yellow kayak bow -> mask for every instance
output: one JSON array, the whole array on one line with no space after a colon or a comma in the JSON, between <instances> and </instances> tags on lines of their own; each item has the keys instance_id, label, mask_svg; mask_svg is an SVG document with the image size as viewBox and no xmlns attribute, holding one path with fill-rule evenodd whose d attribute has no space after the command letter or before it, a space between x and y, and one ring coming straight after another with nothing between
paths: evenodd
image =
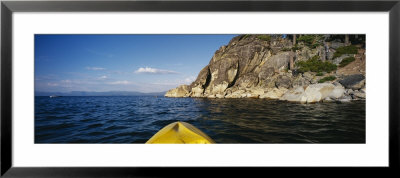
<instances>
[{"instance_id":1,"label":"yellow kayak bow","mask_svg":"<svg viewBox=\"0 0 400 178\"><path fill-rule=\"evenodd\" d=\"M170 124L166 126L159 131L145 143L148 144L210 144L215 143L212 139L200 130L188 123L184 122L179 122L179 121Z\"/></svg>"}]
</instances>

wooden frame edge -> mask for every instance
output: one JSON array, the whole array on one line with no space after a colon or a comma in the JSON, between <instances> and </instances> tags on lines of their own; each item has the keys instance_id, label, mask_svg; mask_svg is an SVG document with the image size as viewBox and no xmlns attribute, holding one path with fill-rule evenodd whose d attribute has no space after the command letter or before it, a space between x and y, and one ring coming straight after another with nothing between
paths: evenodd
<instances>
[{"instance_id":1,"label":"wooden frame edge","mask_svg":"<svg viewBox=\"0 0 400 178\"><path fill-rule=\"evenodd\" d=\"M389 140L389 165L392 170L399 168L399 148L400 134L398 117L400 118L399 110L400 90L399 84L400 68L400 1L353 1L349 2L339 1L284 1L280 2L274 1L262 1L258 2L254 1L245 2L241 1L217 1L215 6L210 7L198 1L192 2L185 1L163 2L118 1L113 3L108 1L96 1L91 2L69 1L58 2L44 1L3 1L1 4L1 64L0 68L1 82L1 90L0 94L1 102L0 110L1 122L1 175L12 177L30 177L34 175L38 177L47 176L55 177L54 174L64 173L68 171L70 176L89 177L92 175L100 175L104 177L110 177L128 175L143 175L149 171L158 174L162 172L172 172L177 169L154 168L149 169L157 169L157 171L152 171L147 168L134 169L130 168L103 168L100 170L97 168L20 168L12 167L12 75L12 12L40 12L44 11L53 12L93 12L116 11L301 11L384 11L389 12L389 19L390 23L389 32ZM191 170L200 171L195 168L186 168L186 170ZM150 3L161 3L155 6ZM343 8L343 3L349 3ZM67 3L72 3L64 7ZM127 2L130 6L125 6ZM361 7L356 5L361 3ZM223 10L220 9L224 6Z\"/></svg>"}]
</instances>

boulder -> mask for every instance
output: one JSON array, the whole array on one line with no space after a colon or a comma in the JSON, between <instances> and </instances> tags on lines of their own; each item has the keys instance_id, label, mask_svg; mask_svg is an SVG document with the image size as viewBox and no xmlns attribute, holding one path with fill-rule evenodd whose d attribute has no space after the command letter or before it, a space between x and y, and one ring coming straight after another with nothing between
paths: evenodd
<instances>
[{"instance_id":1,"label":"boulder","mask_svg":"<svg viewBox=\"0 0 400 178\"><path fill-rule=\"evenodd\" d=\"M343 97L345 91L344 87L340 86L336 86L330 83L322 83L318 84L314 84L310 85L304 89L304 87L298 87L294 89L288 91L279 99L283 100L300 102L305 103L305 102L310 103L312 103L319 102L328 98L333 99L338 99L342 97Z\"/></svg>"},{"instance_id":2,"label":"boulder","mask_svg":"<svg viewBox=\"0 0 400 178\"><path fill-rule=\"evenodd\" d=\"M366 93L360 91L356 91L354 92L353 93L353 97L355 97L355 99L365 99L366 97Z\"/></svg>"},{"instance_id":3,"label":"boulder","mask_svg":"<svg viewBox=\"0 0 400 178\"><path fill-rule=\"evenodd\" d=\"M351 89L346 89L345 93L349 95L351 95L355 92Z\"/></svg>"},{"instance_id":4,"label":"boulder","mask_svg":"<svg viewBox=\"0 0 400 178\"><path fill-rule=\"evenodd\" d=\"M334 85L332 84L323 83L321 84L316 84L310 85L306 88L305 93L307 97L307 103L311 103L318 102L324 99L329 96L330 92L334 89Z\"/></svg>"},{"instance_id":5,"label":"boulder","mask_svg":"<svg viewBox=\"0 0 400 178\"><path fill-rule=\"evenodd\" d=\"M343 86L339 85L334 85L334 89L332 90L328 96L329 98L337 100L338 99L344 96L345 94L345 88Z\"/></svg>"},{"instance_id":6,"label":"boulder","mask_svg":"<svg viewBox=\"0 0 400 178\"><path fill-rule=\"evenodd\" d=\"M364 87L365 85L365 76L361 74L357 74L353 75L346 76L341 80L339 80L339 83L343 85L346 88L350 88L354 90L358 90Z\"/></svg>"},{"instance_id":7,"label":"boulder","mask_svg":"<svg viewBox=\"0 0 400 178\"><path fill-rule=\"evenodd\" d=\"M343 96L345 91L344 87L340 86L336 86L330 83L322 83L318 84L309 85L305 91L305 92L307 96L307 102L309 103L318 102L329 97L329 98L333 99L337 99Z\"/></svg>"},{"instance_id":8,"label":"boulder","mask_svg":"<svg viewBox=\"0 0 400 178\"><path fill-rule=\"evenodd\" d=\"M365 80L366 79L362 80L359 82L351 86L351 88L355 90L359 90L365 87Z\"/></svg>"},{"instance_id":9,"label":"boulder","mask_svg":"<svg viewBox=\"0 0 400 178\"><path fill-rule=\"evenodd\" d=\"M288 91L278 100L283 100L287 101L296 102L306 103L307 101L307 99L304 88L302 87L298 87L296 88Z\"/></svg>"}]
</instances>

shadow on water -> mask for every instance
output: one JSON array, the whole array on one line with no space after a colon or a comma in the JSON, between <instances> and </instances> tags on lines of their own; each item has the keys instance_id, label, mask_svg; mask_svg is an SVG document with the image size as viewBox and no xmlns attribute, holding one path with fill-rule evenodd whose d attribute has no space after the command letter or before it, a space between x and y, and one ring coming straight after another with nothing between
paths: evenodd
<instances>
[{"instance_id":1,"label":"shadow on water","mask_svg":"<svg viewBox=\"0 0 400 178\"><path fill-rule=\"evenodd\" d=\"M161 128L175 121L183 121L194 125L211 137L218 143L365 143L365 101L357 101L345 103L325 103L307 104L291 103L273 100L251 99L216 99L194 98L134 97L65 97L53 99L46 97L35 97L35 143L144 143Z\"/></svg>"}]
</instances>

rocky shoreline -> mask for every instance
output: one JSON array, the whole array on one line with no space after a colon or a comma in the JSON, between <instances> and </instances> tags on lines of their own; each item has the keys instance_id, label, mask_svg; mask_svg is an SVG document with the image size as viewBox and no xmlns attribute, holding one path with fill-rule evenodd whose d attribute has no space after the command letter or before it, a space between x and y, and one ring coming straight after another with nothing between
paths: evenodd
<instances>
[{"instance_id":1,"label":"rocky shoreline","mask_svg":"<svg viewBox=\"0 0 400 178\"><path fill-rule=\"evenodd\" d=\"M357 45L351 45L340 40L341 36L332 37L327 35L305 35L296 39L297 35L285 38L279 36L253 35L239 35L231 40L228 45L220 47L215 53L208 65L201 70L196 80L189 85L182 85L174 89L169 90L164 96L169 97L193 97L216 98L248 98L271 99L302 103L331 102L335 101L346 102L353 100L362 100L366 99L365 80L365 50L362 38L353 37L351 42Z\"/></svg>"}]
</instances>

